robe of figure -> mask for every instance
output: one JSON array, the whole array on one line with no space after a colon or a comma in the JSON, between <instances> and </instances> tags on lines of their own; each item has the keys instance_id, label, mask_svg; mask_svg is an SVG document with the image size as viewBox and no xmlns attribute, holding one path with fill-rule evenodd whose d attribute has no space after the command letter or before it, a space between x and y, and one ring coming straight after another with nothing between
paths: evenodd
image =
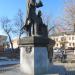
<instances>
[{"instance_id":1,"label":"robe of figure","mask_svg":"<svg viewBox=\"0 0 75 75\"><path fill-rule=\"evenodd\" d=\"M36 0L27 0L27 18L29 18L33 19L34 16L35 18L36 13L35 12L36 6L35 8Z\"/></svg>"}]
</instances>

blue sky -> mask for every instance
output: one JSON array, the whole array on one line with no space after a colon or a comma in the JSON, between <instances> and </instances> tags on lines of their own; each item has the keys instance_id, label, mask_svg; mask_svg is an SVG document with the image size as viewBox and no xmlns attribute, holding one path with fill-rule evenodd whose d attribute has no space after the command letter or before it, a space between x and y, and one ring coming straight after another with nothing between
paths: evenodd
<instances>
[{"instance_id":1,"label":"blue sky","mask_svg":"<svg viewBox=\"0 0 75 75\"><path fill-rule=\"evenodd\" d=\"M15 18L14 17L17 13L19 9L21 9L24 15L25 18L26 12L26 0L0 0L0 18L4 16L6 16L11 19ZM63 10L64 0L42 0L42 1L44 5L41 9L44 14L50 15L52 19L56 19L55 18L62 15ZM0 35L2 32L3 31L0 31Z\"/></svg>"}]
</instances>

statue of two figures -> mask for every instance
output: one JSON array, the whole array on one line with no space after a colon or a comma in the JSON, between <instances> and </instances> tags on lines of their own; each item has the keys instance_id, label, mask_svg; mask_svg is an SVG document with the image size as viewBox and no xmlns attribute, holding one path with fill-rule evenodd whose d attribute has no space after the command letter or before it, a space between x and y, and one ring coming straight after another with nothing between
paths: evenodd
<instances>
[{"instance_id":1,"label":"statue of two figures","mask_svg":"<svg viewBox=\"0 0 75 75\"><path fill-rule=\"evenodd\" d=\"M36 8L42 7L43 5L41 1L41 0L37 3L36 0L27 0L27 15L26 22L24 26L24 28L26 31L28 36L37 35L41 35L46 36L46 33L48 36L47 27L45 24L44 25L41 17L41 11L39 10L37 15L36 13Z\"/></svg>"},{"instance_id":2,"label":"statue of two figures","mask_svg":"<svg viewBox=\"0 0 75 75\"><path fill-rule=\"evenodd\" d=\"M24 30L27 32L27 35L29 38L30 36L43 36L38 39L43 39L43 41L40 40L40 41L38 40L38 42L42 42L40 44L44 45L43 44L47 44L48 43L50 47L48 47L48 57L52 59L51 57L52 57L53 54L52 52L53 51L53 47L55 43L55 41L51 39L48 38L48 30L47 30L47 25L46 25L43 23L41 16L42 15L40 10L38 11L38 14L36 14L36 8L42 7L44 5L42 4L41 0L37 3L36 0L26 0L27 1L27 17L26 17L26 21L24 27L23 28L24 28ZM31 48L30 47L26 49L28 53L31 51ZM27 39L26 39L27 40ZM29 41L28 41L29 42ZM35 42L35 41L34 41ZM29 48L30 48L30 49ZM52 54L51 53L52 53ZM51 60L50 60L51 61Z\"/></svg>"}]
</instances>

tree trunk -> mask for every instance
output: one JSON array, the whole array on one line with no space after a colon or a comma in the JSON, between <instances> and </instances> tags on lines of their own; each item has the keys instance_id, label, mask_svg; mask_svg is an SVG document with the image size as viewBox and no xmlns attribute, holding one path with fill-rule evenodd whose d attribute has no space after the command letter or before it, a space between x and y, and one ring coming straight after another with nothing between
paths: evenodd
<instances>
[{"instance_id":1,"label":"tree trunk","mask_svg":"<svg viewBox=\"0 0 75 75\"><path fill-rule=\"evenodd\" d=\"M8 33L9 41L11 45L12 53L14 51L13 46L13 45L10 35Z\"/></svg>"}]
</instances>

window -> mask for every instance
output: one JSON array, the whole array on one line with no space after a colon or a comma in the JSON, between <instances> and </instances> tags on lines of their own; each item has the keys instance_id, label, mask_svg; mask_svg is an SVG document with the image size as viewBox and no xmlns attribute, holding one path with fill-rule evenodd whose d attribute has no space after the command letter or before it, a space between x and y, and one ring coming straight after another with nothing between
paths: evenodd
<instances>
[{"instance_id":1,"label":"window","mask_svg":"<svg viewBox=\"0 0 75 75\"><path fill-rule=\"evenodd\" d=\"M71 43L69 43L69 46L71 46Z\"/></svg>"},{"instance_id":2,"label":"window","mask_svg":"<svg viewBox=\"0 0 75 75\"><path fill-rule=\"evenodd\" d=\"M56 38L56 41L58 41L58 38Z\"/></svg>"},{"instance_id":3,"label":"window","mask_svg":"<svg viewBox=\"0 0 75 75\"><path fill-rule=\"evenodd\" d=\"M73 43L73 47L75 44L75 43Z\"/></svg>"},{"instance_id":4,"label":"window","mask_svg":"<svg viewBox=\"0 0 75 75\"><path fill-rule=\"evenodd\" d=\"M72 40L74 40L74 37L72 37Z\"/></svg>"},{"instance_id":5,"label":"window","mask_svg":"<svg viewBox=\"0 0 75 75\"><path fill-rule=\"evenodd\" d=\"M69 40L71 40L71 37L69 37Z\"/></svg>"},{"instance_id":6,"label":"window","mask_svg":"<svg viewBox=\"0 0 75 75\"><path fill-rule=\"evenodd\" d=\"M63 37L61 37L61 41L64 41L66 39Z\"/></svg>"},{"instance_id":7,"label":"window","mask_svg":"<svg viewBox=\"0 0 75 75\"><path fill-rule=\"evenodd\" d=\"M55 45L58 46L58 45L59 44Z\"/></svg>"}]
</instances>

